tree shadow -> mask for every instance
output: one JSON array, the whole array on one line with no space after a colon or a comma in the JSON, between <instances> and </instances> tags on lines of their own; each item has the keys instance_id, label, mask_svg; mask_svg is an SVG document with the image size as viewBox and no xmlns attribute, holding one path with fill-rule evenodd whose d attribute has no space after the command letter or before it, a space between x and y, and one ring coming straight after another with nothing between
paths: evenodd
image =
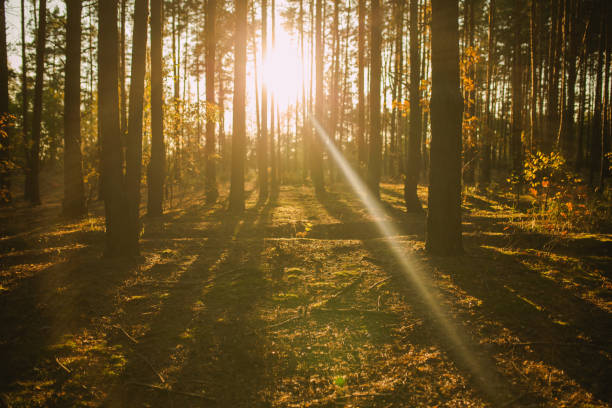
<instances>
[{"instance_id":1,"label":"tree shadow","mask_svg":"<svg viewBox=\"0 0 612 408\"><path fill-rule=\"evenodd\" d=\"M513 257L476 245L467 245L468 255L457 258L428 257L418 253L412 253L421 264L430 267L439 274L449 277L456 288L455 296L468 296L482 301L480 308L464 310L456 305L451 307L458 327L466 325L472 332L472 338L464 337L472 354L478 356L479 362L493 370L495 378L484 379L508 391L517 390L506 372L501 372L495 362L500 353L512 345L493 346L488 344L487 335L468 322L484 322L491 327L498 325L511 331L524 345L513 351L527 359L540 360L564 372L599 399L610 402L611 392L605 383L612 375L610 339L612 323L609 315L588 302L576 297L570 292L527 268ZM377 235L364 239L362 234L355 239L362 239L365 248L373 254L384 254L379 265L405 289L406 299L410 299L424 320L434 328L438 326L432 335L422 340L435 343L443 348L469 379L473 371L465 361L465 356L450 342L423 300L418 301L420 295L402 275L393 259L391 252L385 242L373 240ZM322 205L331 213L340 218L351 217L351 208L342 205L335 195L328 195L320 200ZM477 379L474 383L494 403L503 402L486 390L490 387Z\"/></svg>"},{"instance_id":2,"label":"tree shadow","mask_svg":"<svg viewBox=\"0 0 612 408\"><path fill-rule=\"evenodd\" d=\"M241 215L213 213L212 217L221 216L221 221L207 231L208 237L191 264L181 273L173 287L168 290L147 332L135 339L139 343L129 345L130 349L126 354L127 364L106 402L110 406L206 406L210 404L217 406L261 406L266 399L262 392L261 384L266 382L266 354L263 350L265 341L257 331L263 324L254 312L256 304L265 293L269 285L261 255L265 247L264 233L274 202L269 201L248 209ZM137 327L140 317L134 314L130 323ZM193 395L207 395L210 401ZM123 343L131 343L123 337ZM154 387L142 387L144 383Z\"/></svg>"}]
</instances>

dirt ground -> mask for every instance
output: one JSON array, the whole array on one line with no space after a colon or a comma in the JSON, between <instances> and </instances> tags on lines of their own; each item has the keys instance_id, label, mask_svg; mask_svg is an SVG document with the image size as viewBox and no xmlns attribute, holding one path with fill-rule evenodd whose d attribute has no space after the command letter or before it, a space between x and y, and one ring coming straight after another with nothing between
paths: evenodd
<instances>
[{"instance_id":1,"label":"dirt ground","mask_svg":"<svg viewBox=\"0 0 612 408\"><path fill-rule=\"evenodd\" d=\"M383 184L381 190L386 214L373 219L348 188L338 183L320 198L307 186L283 186L277 197L260 204L251 188L245 214L231 217L225 210L225 191L217 205L207 205L199 192L186 193L159 219L145 219L140 260L108 260L103 258L103 221L99 202L84 221L70 222L60 218L61 196L56 186L47 185L45 205L33 208L19 202L0 211L0 407L70 407L75 406L144 407L611 407L612 399L612 234L538 234L520 230L520 215L492 195L469 194L465 199L464 232L465 256L453 258L429 257L424 250L426 216L405 214L400 184ZM400 232L389 238L380 232L377 221ZM410 269L393 257L394 244L409 261Z\"/></svg>"}]
</instances>

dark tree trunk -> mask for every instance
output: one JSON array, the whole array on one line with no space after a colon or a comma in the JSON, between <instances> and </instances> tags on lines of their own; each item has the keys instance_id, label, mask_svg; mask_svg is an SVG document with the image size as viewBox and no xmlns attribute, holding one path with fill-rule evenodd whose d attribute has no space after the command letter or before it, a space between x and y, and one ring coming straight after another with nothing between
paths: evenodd
<instances>
[{"instance_id":1,"label":"dark tree trunk","mask_svg":"<svg viewBox=\"0 0 612 408\"><path fill-rule=\"evenodd\" d=\"M258 143L257 155L258 159L259 193L259 200L262 202L266 200L269 192L268 179L268 161L267 157L268 149L268 97L266 80L262 81L261 112L261 131ZM262 66L265 70L265 65L267 53L267 0L262 0Z\"/></svg>"},{"instance_id":2,"label":"dark tree trunk","mask_svg":"<svg viewBox=\"0 0 612 408\"><path fill-rule=\"evenodd\" d=\"M429 253L440 255L457 255L463 252L461 225L461 147L463 103L460 88L458 28L458 2L454 0L432 0L432 24L431 28L432 44L432 75L431 120L432 131L430 159L430 180L428 204L427 233L426 246Z\"/></svg>"},{"instance_id":3,"label":"dark tree trunk","mask_svg":"<svg viewBox=\"0 0 612 408\"><path fill-rule=\"evenodd\" d=\"M233 212L242 212L245 206L244 185L244 163L246 159L246 112L245 108L246 98L246 64L247 30L247 14L248 0L235 0L235 10L236 17L234 41L235 62L234 77L232 154L231 180L229 206L229 210Z\"/></svg>"},{"instance_id":4,"label":"dark tree trunk","mask_svg":"<svg viewBox=\"0 0 612 408\"><path fill-rule=\"evenodd\" d=\"M40 164L40 145L42 121L42 99L44 76L44 65L46 41L46 0L40 0L39 9L39 17L36 47L36 74L34 94L34 99L32 123L32 146L30 152L30 174L29 183L26 187L26 196L32 204L37 205L41 203L40 196L39 180Z\"/></svg>"},{"instance_id":5,"label":"dark tree trunk","mask_svg":"<svg viewBox=\"0 0 612 408\"><path fill-rule=\"evenodd\" d=\"M368 173L368 183L372 192L377 198L380 196L379 185L381 174L381 159L382 139L380 122L380 101L381 59L382 27L382 14L380 0L371 0L371 9L370 22L371 38L370 51L371 55L370 78L370 133L369 150Z\"/></svg>"},{"instance_id":6,"label":"dark tree trunk","mask_svg":"<svg viewBox=\"0 0 612 408\"><path fill-rule=\"evenodd\" d=\"M365 135L366 131L365 110L364 69L365 71L365 24L366 4L366 0L358 0L358 86L358 116L357 137L358 163L367 163Z\"/></svg>"},{"instance_id":7,"label":"dark tree trunk","mask_svg":"<svg viewBox=\"0 0 612 408\"><path fill-rule=\"evenodd\" d=\"M521 136L523 128L522 123L522 106L523 102L522 87L521 41L520 31L521 29L521 2L515 2L514 5L512 21L514 37L513 42L512 73L512 128L510 150L512 161L512 170L519 178L522 171L522 145ZM520 182L516 184L517 206L518 204L518 195L521 187Z\"/></svg>"},{"instance_id":8,"label":"dark tree trunk","mask_svg":"<svg viewBox=\"0 0 612 408\"><path fill-rule=\"evenodd\" d=\"M120 122L122 139L124 146L127 135L127 122L128 120L127 115L126 80L126 54L125 50L126 44L126 14L127 0L121 0L120 13L121 22L120 41L119 83L120 91L120 103L121 107L120 114Z\"/></svg>"},{"instance_id":9,"label":"dark tree trunk","mask_svg":"<svg viewBox=\"0 0 612 408\"><path fill-rule=\"evenodd\" d=\"M70 217L78 217L86 213L84 192L82 162L80 123L80 96L81 50L81 20L82 8L80 0L68 0L66 4L67 8L66 53L65 76L64 109L64 191L63 214Z\"/></svg>"},{"instance_id":10,"label":"dark tree trunk","mask_svg":"<svg viewBox=\"0 0 612 408\"><path fill-rule=\"evenodd\" d=\"M9 144L8 132L9 124L9 114L8 65L7 51L6 30L5 0L0 0L0 203L7 203L11 201L10 185Z\"/></svg>"},{"instance_id":11,"label":"dark tree trunk","mask_svg":"<svg viewBox=\"0 0 612 408\"><path fill-rule=\"evenodd\" d=\"M602 123L603 119L602 112L602 89L604 61L605 43L605 39L603 34L605 25L605 19L604 15L605 3L601 2L599 31L600 33L596 72L594 111L592 121L590 151L589 184L594 190L598 185L598 179L601 172L602 138Z\"/></svg>"},{"instance_id":12,"label":"dark tree trunk","mask_svg":"<svg viewBox=\"0 0 612 408\"><path fill-rule=\"evenodd\" d=\"M118 5L117 0L105 0L99 2L99 28L98 33L99 51L98 56L99 92L99 119L101 142L101 154L106 222L106 256L113 257L124 254L126 238L126 210L124 188L121 137L119 111L119 86L118 75L119 65L117 17Z\"/></svg>"},{"instance_id":13,"label":"dark tree trunk","mask_svg":"<svg viewBox=\"0 0 612 408\"><path fill-rule=\"evenodd\" d=\"M151 16L150 20L151 28L151 157L148 172L148 203L147 214L150 216L160 216L163 212L163 190L165 174L165 155L163 117L163 76L162 47L163 35L162 31L163 21L163 0L151 0Z\"/></svg>"},{"instance_id":14,"label":"dark tree trunk","mask_svg":"<svg viewBox=\"0 0 612 408\"><path fill-rule=\"evenodd\" d=\"M30 140L28 132L29 127L28 114L29 109L28 106L27 66L26 46L25 27L25 1L21 0L21 50L22 64L21 79L22 127L22 135L25 146L26 144L25 151L25 198L29 200L29 192L31 175L30 168L30 154L26 143Z\"/></svg>"},{"instance_id":15,"label":"dark tree trunk","mask_svg":"<svg viewBox=\"0 0 612 408\"><path fill-rule=\"evenodd\" d=\"M421 120L422 116L420 102L420 48L418 30L418 0L410 0L410 86L409 90L410 96L410 127L408 144L407 149L406 174L404 185L404 198L406 206L408 212L422 212L422 207L417 192L421 157L420 156Z\"/></svg>"},{"instance_id":16,"label":"dark tree trunk","mask_svg":"<svg viewBox=\"0 0 612 408\"><path fill-rule=\"evenodd\" d=\"M214 83L216 46L215 29L215 22L216 0L207 0L206 15L206 95L207 109L210 109L215 104L215 92ZM216 180L215 129L215 124L214 115L206 114L206 142L205 147L206 169L206 188L206 201L209 203L215 202L218 197L218 192Z\"/></svg>"},{"instance_id":17,"label":"dark tree trunk","mask_svg":"<svg viewBox=\"0 0 612 408\"><path fill-rule=\"evenodd\" d=\"M490 113L491 105L492 80L494 47L493 42L493 32L495 17L495 0L490 0L489 6L488 27L488 50L486 80L486 96L485 107L484 130L482 133L482 147L479 178L481 186L487 186L491 180L491 154L492 156L491 142L493 134L493 126Z\"/></svg>"},{"instance_id":18,"label":"dark tree trunk","mask_svg":"<svg viewBox=\"0 0 612 408\"><path fill-rule=\"evenodd\" d=\"M315 96L315 120L318 124L316 132L320 133L322 129L320 127L324 123L325 113L325 104L323 68L324 63L323 58L323 47L322 26L323 0L316 0L316 20L315 39L316 43L315 50L315 67L316 73ZM319 137L313 137L311 155L311 174L314 187L317 194L324 193L324 185L322 163L322 153L321 136L325 137L327 135L319 135Z\"/></svg>"},{"instance_id":19,"label":"dark tree trunk","mask_svg":"<svg viewBox=\"0 0 612 408\"><path fill-rule=\"evenodd\" d=\"M146 68L146 56L148 9L148 0L135 0L134 15L131 74L130 79L129 112L127 143L126 184L126 193L128 201L128 225L127 250L130 255L139 255L140 217L140 196L142 172L142 156L143 122L144 83Z\"/></svg>"}]
</instances>

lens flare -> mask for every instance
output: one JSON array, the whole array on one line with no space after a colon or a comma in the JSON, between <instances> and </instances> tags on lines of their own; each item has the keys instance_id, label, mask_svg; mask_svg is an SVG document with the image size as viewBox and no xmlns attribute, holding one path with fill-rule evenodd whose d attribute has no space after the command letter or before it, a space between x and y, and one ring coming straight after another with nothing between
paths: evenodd
<instances>
[{"instance_id":1,"label":"lens flare","mask_svg":"<svg viewBox=\"0 0 612 408\"><path fill-rule=\"evenodd\" d=\"M359 176L331 140L326 132L314 116L310 118L316 131L326 148L329 154L340 169L354 191L372 217L381 234L386 238L386 242L402 274L417 291L432 313L433 321L438 327L436 327L446 338L463 364L480 384L485 392L491 396L496 396L497 392L491 383L493 371L488 369L478 362L474 353L467 348L467 335L461 332L458 327L449 320L447 312L443 311L439 302L441 298L433 288L433 282L424 275L424 268L411 256L406 251L394 237L401 236L400 231L384 221L386 213L379 201L370 191L366 184Z\"/></svg>"}]
</instances>

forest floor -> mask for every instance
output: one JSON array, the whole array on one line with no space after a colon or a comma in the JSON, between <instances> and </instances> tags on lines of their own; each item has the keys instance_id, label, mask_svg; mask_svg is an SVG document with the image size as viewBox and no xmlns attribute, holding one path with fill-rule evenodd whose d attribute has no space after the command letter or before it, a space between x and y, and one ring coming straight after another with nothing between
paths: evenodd
<instances>
[{"instance_id":1,"label":"forest floor","mask_svg":"<svg viewBox=\"0 0 612 408\"><path fill-rule=\"evenodd\" d=\"M320 198L307 186L282 186L277 197L258 204L256 191L250 190L245 214L231 217L225 210L225 191L217 204L207 206L201 193L186 192L160 219L144 219L141 260L111 260L100 258L104 243L102 210L99 202L84 221L72 222L60 218L61 187L46 182L45 205L33 208L20 202L0 210L0 405L16 407L54 406L161 407L604 407L612 407L612 234L543 234L521 230L521 215L493 194L467 194L464 203L464 256L452 258L429 257L424 250L425 216L405 214L400 184L382 184L381 193L386 214L377 219L370 216L349 188L338 183ZM391 240L401 247L413 271L407 270L392 257ZM392 238L383 236L376 225L377 220L401 232ZM414 284L417 275L424 285Z\"/></svg>"}]
</instances>

